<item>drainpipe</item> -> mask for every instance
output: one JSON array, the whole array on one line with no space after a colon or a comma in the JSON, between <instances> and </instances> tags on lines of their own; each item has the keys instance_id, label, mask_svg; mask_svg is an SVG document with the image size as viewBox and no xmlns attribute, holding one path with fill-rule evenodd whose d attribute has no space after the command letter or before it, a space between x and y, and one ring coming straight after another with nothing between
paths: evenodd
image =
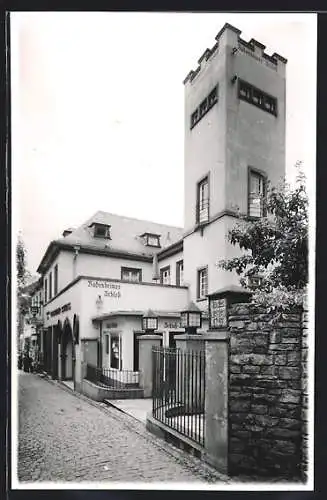
<instances>
[{"instance_id":1,"label":"drainpipe","mask_svg":"<svg viewBox=\"0 0 327 500\"><path fill-rule=\"evenodd\" d=\"M78 245L74 246L74 251L75 251L73 259L73 278L74 280L77 276L77 260L79 253L80 247L81 246Z\"/></svg>"}]
</instances>

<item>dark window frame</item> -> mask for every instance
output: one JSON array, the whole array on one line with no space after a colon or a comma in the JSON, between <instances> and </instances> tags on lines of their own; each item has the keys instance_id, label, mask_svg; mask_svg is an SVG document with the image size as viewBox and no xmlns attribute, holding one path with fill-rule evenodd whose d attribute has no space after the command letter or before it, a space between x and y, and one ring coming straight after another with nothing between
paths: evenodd
<instances>
[{"instance_id":1,"label":"dark window frame","mask_svg":"<svg viewBox=\"0 0 327 500\"><path fill-rule=\"evenodd\" d=\"M93 226L93 234L94 238L111 239L111 226L109 225L97 223L94 223ZM103 234L102 232L103 230Z\"/></svg>"},{"instance_id":2,"label":"dark window frame","mask_svg":"<svg viewBox=\"0 0 327 500\"><path fill-rule=\"evenodd\" d=\"M267 187L268 179L267 174L263 171L255 168L249 165L248 170L248 189L247 200L248 210L247 208L248 217L252 219L259 219L267 216L267 208L266 204L267 196ZM261 215L257 216L250 214L251 202L251 188L251 177L254 176L260 177L263 181L263 191L261 211Z\"/></svg>"},{"instance_id":3,"label":"dark window frame","mask_svg":"<svg viewBox=\"0 0 327 500\"><path fill-rule=\"evenodd\" d=\"M265 92L246 81L238 78L238 95L239 99L249 103L277 117L278 115L278 102L277 98Z\"/></svg>"},{"instance_id":4,"label":"dark window frame","mask_svg":"<svg viewBox=\"0 0 327 500\"><path fill-rule=\"evenodd\" d=\"M144 233L142 236L144 237L144 241L146 246L157 248L161 248L160 239L161 235L156 234L152 233ZM156 238L157 242L157 244L155 244L149 243L149 237Z\"/></svg>"},{"instance_id":5,"label":"dark window frame","mask_svg":"<svg viewBox=\"0 0 327 500\"><path fill-rule=\"evenodd\" d=\"M165 284L167 283L163 283L163 273L168 270L169 272L169 281L171 281L171 266L169 265L167 266L166 266L160 269L160 284ZM171 284L170 282L169 284Z\"/></svg>"},{"instance_id":6,"label":"dark window frame","mask_svg":"<svg viewBox=\"0 0 327 500\"><path fill-rule=\"evenodd\" d=\"M56 264L54 268L54 295L55 297L58 293L58 264Z\"/></svg>"},{"instance_id":7,"label":"dark window frame","mask_svg":"<svg viewBox=\"0 0 327 500\"><path fill-rule=\"evenodd\" d=\"M197 300L199 301L207 299L206 295L208 294L208 265L207 265L205 266L204 266L197 268L196 273L197 271ZM204 272L202 271L206 271L207 284L206 287L207 288L205 296L201 296L200 293L200 273Z\"/></svg>"},{"instance_id":8,"label":"dark window frame","mask_svg":"<svg viewBox=\"0 0 327 500\"><path fill-rule=\"evenodd\" d=\"M199 106L191 113L190 120L190 129L192 130L197 123L201 120L218 101L218 90L219 84L216 84L205 98L201 102Z\"/></svg>"},{"instance_id":9,"label":"dark window frame","mask_svg":"<svg viewBox=\"0 0 327 500\"><path fill-rule=\"evenodd\" d=\"M205 224L209 222L210 214L210 172L209 172L199 180L196 185L196 224L198 225ZM207 208L207 215L206 220L201 221L200 218L200 193L201 187L205 182L207 183L208 189ZM205 211L205 208L202 208L202 211Z\"/></svg>"},{"instance_id":10,"label":"dark window frame","mask_svg":"<svg viewBox=\"0 0 327 500\"><path fill-rule=\"evenodd\" d=\"M48 282L47 278L45 278L44 283L44 298L46 304L48 300Z\"/></svg>"},{"instance_id":11,"label":"dark window frame","mask_svg":"<svg viewBox=\"0 0 327 500\"><path fill-rule=\"evenodd\" d=\"M121 266L121 280L124 281L135 283L140 282L142 282L142 269L140 268L136 268ZM139 275L139 280L137 281L128 280L127 278L123 278L123 275L124 271L127 272L133 272L137 271Z\"/></svg>"},{"instance_id":12,"label":"dark window frame","mask_svg":"<svg viewBox=\"0 0 327 500\"><path fill-rule=\"evenodd\" d=\"M180 269L182 265L183 267L183 272L184 270L184 259L180 259L180 260L176 262L176 286L182 286L181 283L181 276Z\"/></svg>"},{"instance_id":13,"label":"dark window frame","mask_svg":"<svg viewBox=\"0 0 327 500\"><path fill-rule=\"evenodd\" d=\"M251 287L255 289L259 287L262 284L264 277L258 274L254 274L256 275L249 276L248 279L248 283ZM256 280L258 280L258 282L259 283L255 284L252 282Z\"/></svg>"},{"instance_id":14,"label":"dark window frame","mask_svg":"<svg viewBox=\"0 0 327 500\"><path fill-rule=\"evenodd\" d=\"M49 300L53 299L52 298L52 270L49 274Z\"/></svg>"}]
</instances>

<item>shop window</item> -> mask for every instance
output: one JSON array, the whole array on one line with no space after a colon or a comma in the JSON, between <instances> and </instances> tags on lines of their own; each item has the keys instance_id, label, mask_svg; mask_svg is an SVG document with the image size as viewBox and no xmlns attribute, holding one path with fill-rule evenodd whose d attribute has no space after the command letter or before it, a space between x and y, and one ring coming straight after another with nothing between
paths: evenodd
<instances>
[{"instance_id":1,"label":"shop window","mask_svg":"<svg viewBox=\"0 0 327 500\"><path fill-rule=\"evenodd\" d=\"M142 280L142 269L134 268L122 267L121 270L121 279L124 280L132 282L141 282Z\"/></svg>"},{"instance_id":2,"label":"shop window","mask_svg":"<svg viewBox=\"0 0 327 500\"><path fill-rule=\"evenodd\" d=\"M178 286L182 286L184 282L183 279L183 260L179 260L181 261L176 262L176 285Z\"/></svg>"},{"instance_id":3,"label":"shop window","mask_svg":"<svg viewBox=\"0 0 327 500\"><path fill-rule=\"evenodd\" d=\"M122 366L121 351L121 340L119 336L110 335L110 367L116 369L120 370Z\"/></svg>"},{"instance_id":4,"label":"shop window","mask_svg":"<svg viewBox=\"0 0 327 500\"><path fill-rule=\"evenodd\" d=\"M248 208L248 212L249 216L254 217L263 217L266 211L265 208L266 186L266 180L265 176L260 173L253 171L250 168L249 175L249 191Z\"/></svg>"},{"instance_id":5,"label":"shop window","mask_svg":"<svg viewBox=\"0 0 327 500\"><path fill-rule=\"evenodd\" d=\"M56 296L58 292L58 264L56 264L54 268L54 296Z\"/></svg>"},{"instance_id":6,"label":"shop window","mask_svg":"<svg viewBox=\"0 0 327 500\"><path fill-rule=\"evenodd\" d=\"M209 221L209 187L208 176L207 176L197 184L197 195L196 216L196 220L197 224L205 223Z\"/></svg>"},{"instance_id":7,"label":"shop window","mask_svg":"<svg viewBox=\"0 0 327 500\"><path fill-rule=\"evenodd\" d=\"M265 111L277 116L277 99L248 83L240 79L239 78L238 91L238 95L240 99L245 101L258 107Z\"/></svg>"},{"instance_id":8,"label":"shop window","mask_svg":"<svg viewBox=\"0 0 327 500\"><path fill-rule=\"evenodd\" d=\"M163 284L169 285L170 283L170 266L167 266L167 267L160 269L160 283Z\"/></svg>"},{"instance_id":9,"label":"shop window","mask_svg":"<svg viewBox=\"0 0 327 500\"><path fill-rule=\"evenodd\" d=\"M199 299L205 299L208 293L208 267L204 267L197 270L197 298Z\"/></svg>"},{"instance_id":10,"label":"shop window","mask_svg":"<svg viewBox=\"0 0 327 500\"><path fill-rule=\"evenodd\" d=\"M53 299L52 298L52 272L50 272L49 275L49 300Z\"/></svg>"}]
</instances>

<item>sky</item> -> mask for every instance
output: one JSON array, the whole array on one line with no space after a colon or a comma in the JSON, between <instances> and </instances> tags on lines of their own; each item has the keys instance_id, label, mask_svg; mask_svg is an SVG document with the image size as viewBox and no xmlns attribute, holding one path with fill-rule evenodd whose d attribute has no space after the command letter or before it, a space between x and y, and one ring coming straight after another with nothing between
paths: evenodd
<instances>
[{"instance_id":1,"label":"sky","mask_svg":"<svg viewBox=\"0 0 327 500\"><path fill-rule=\"evenodd\" d=\"M287 58L286 166L289 182L294 183L294 163L300 159L307 177L310 200L314 195L316 152L316 14L146 13L70 12L11 12L11 92L12 122L12 210L13 242L19 230L26 245L28 269L34 274L50 241L60 237L65 228L77 227L99 210L176 226L183 226L184 208L184 79L190 70L197 68L197 61L206 48L214 45L216 35L226 21L240 29L244 40L256 39L266 45L267 54L276 52Z\"/></svg>"}]
</instances>

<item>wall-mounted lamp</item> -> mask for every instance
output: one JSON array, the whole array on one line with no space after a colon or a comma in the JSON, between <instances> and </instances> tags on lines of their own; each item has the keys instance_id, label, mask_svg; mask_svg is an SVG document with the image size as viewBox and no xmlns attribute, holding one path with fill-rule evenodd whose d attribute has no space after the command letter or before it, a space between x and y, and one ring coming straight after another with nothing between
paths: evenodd
<instances>
[{"instance_id":1,"label":"wall-mounted lamp","mask_svg":"<svg viewBox=\"0 0 327 500\"><path fill-rule=\"evenodd\" d=\"M97 299L96 300L96 305L99 309L103 304L103 300L101 296L102 295L98 295Z\"/></svg>"},{"instance_id":2,"label":"wall-mounted lamp","mask_svg":"<svg viewBox=\"0 0 327 500\"><path fill-rule=\"evenodd\" d=\"M231 79L231 83L234 84L235 84L235 83L237 80L238 76L235 74Z\"/></svg>"},{"instance_id":3,"label":"wall-mounted lamp","mask_svg":"<svg viewBox=\"0 0 327 500\"><path fill-rule=\"evenodd\" d=\"M235 55L237 53L238 49L238 47L234 47L231 52L232 55Z\"/></svg>"}]
</instances>

